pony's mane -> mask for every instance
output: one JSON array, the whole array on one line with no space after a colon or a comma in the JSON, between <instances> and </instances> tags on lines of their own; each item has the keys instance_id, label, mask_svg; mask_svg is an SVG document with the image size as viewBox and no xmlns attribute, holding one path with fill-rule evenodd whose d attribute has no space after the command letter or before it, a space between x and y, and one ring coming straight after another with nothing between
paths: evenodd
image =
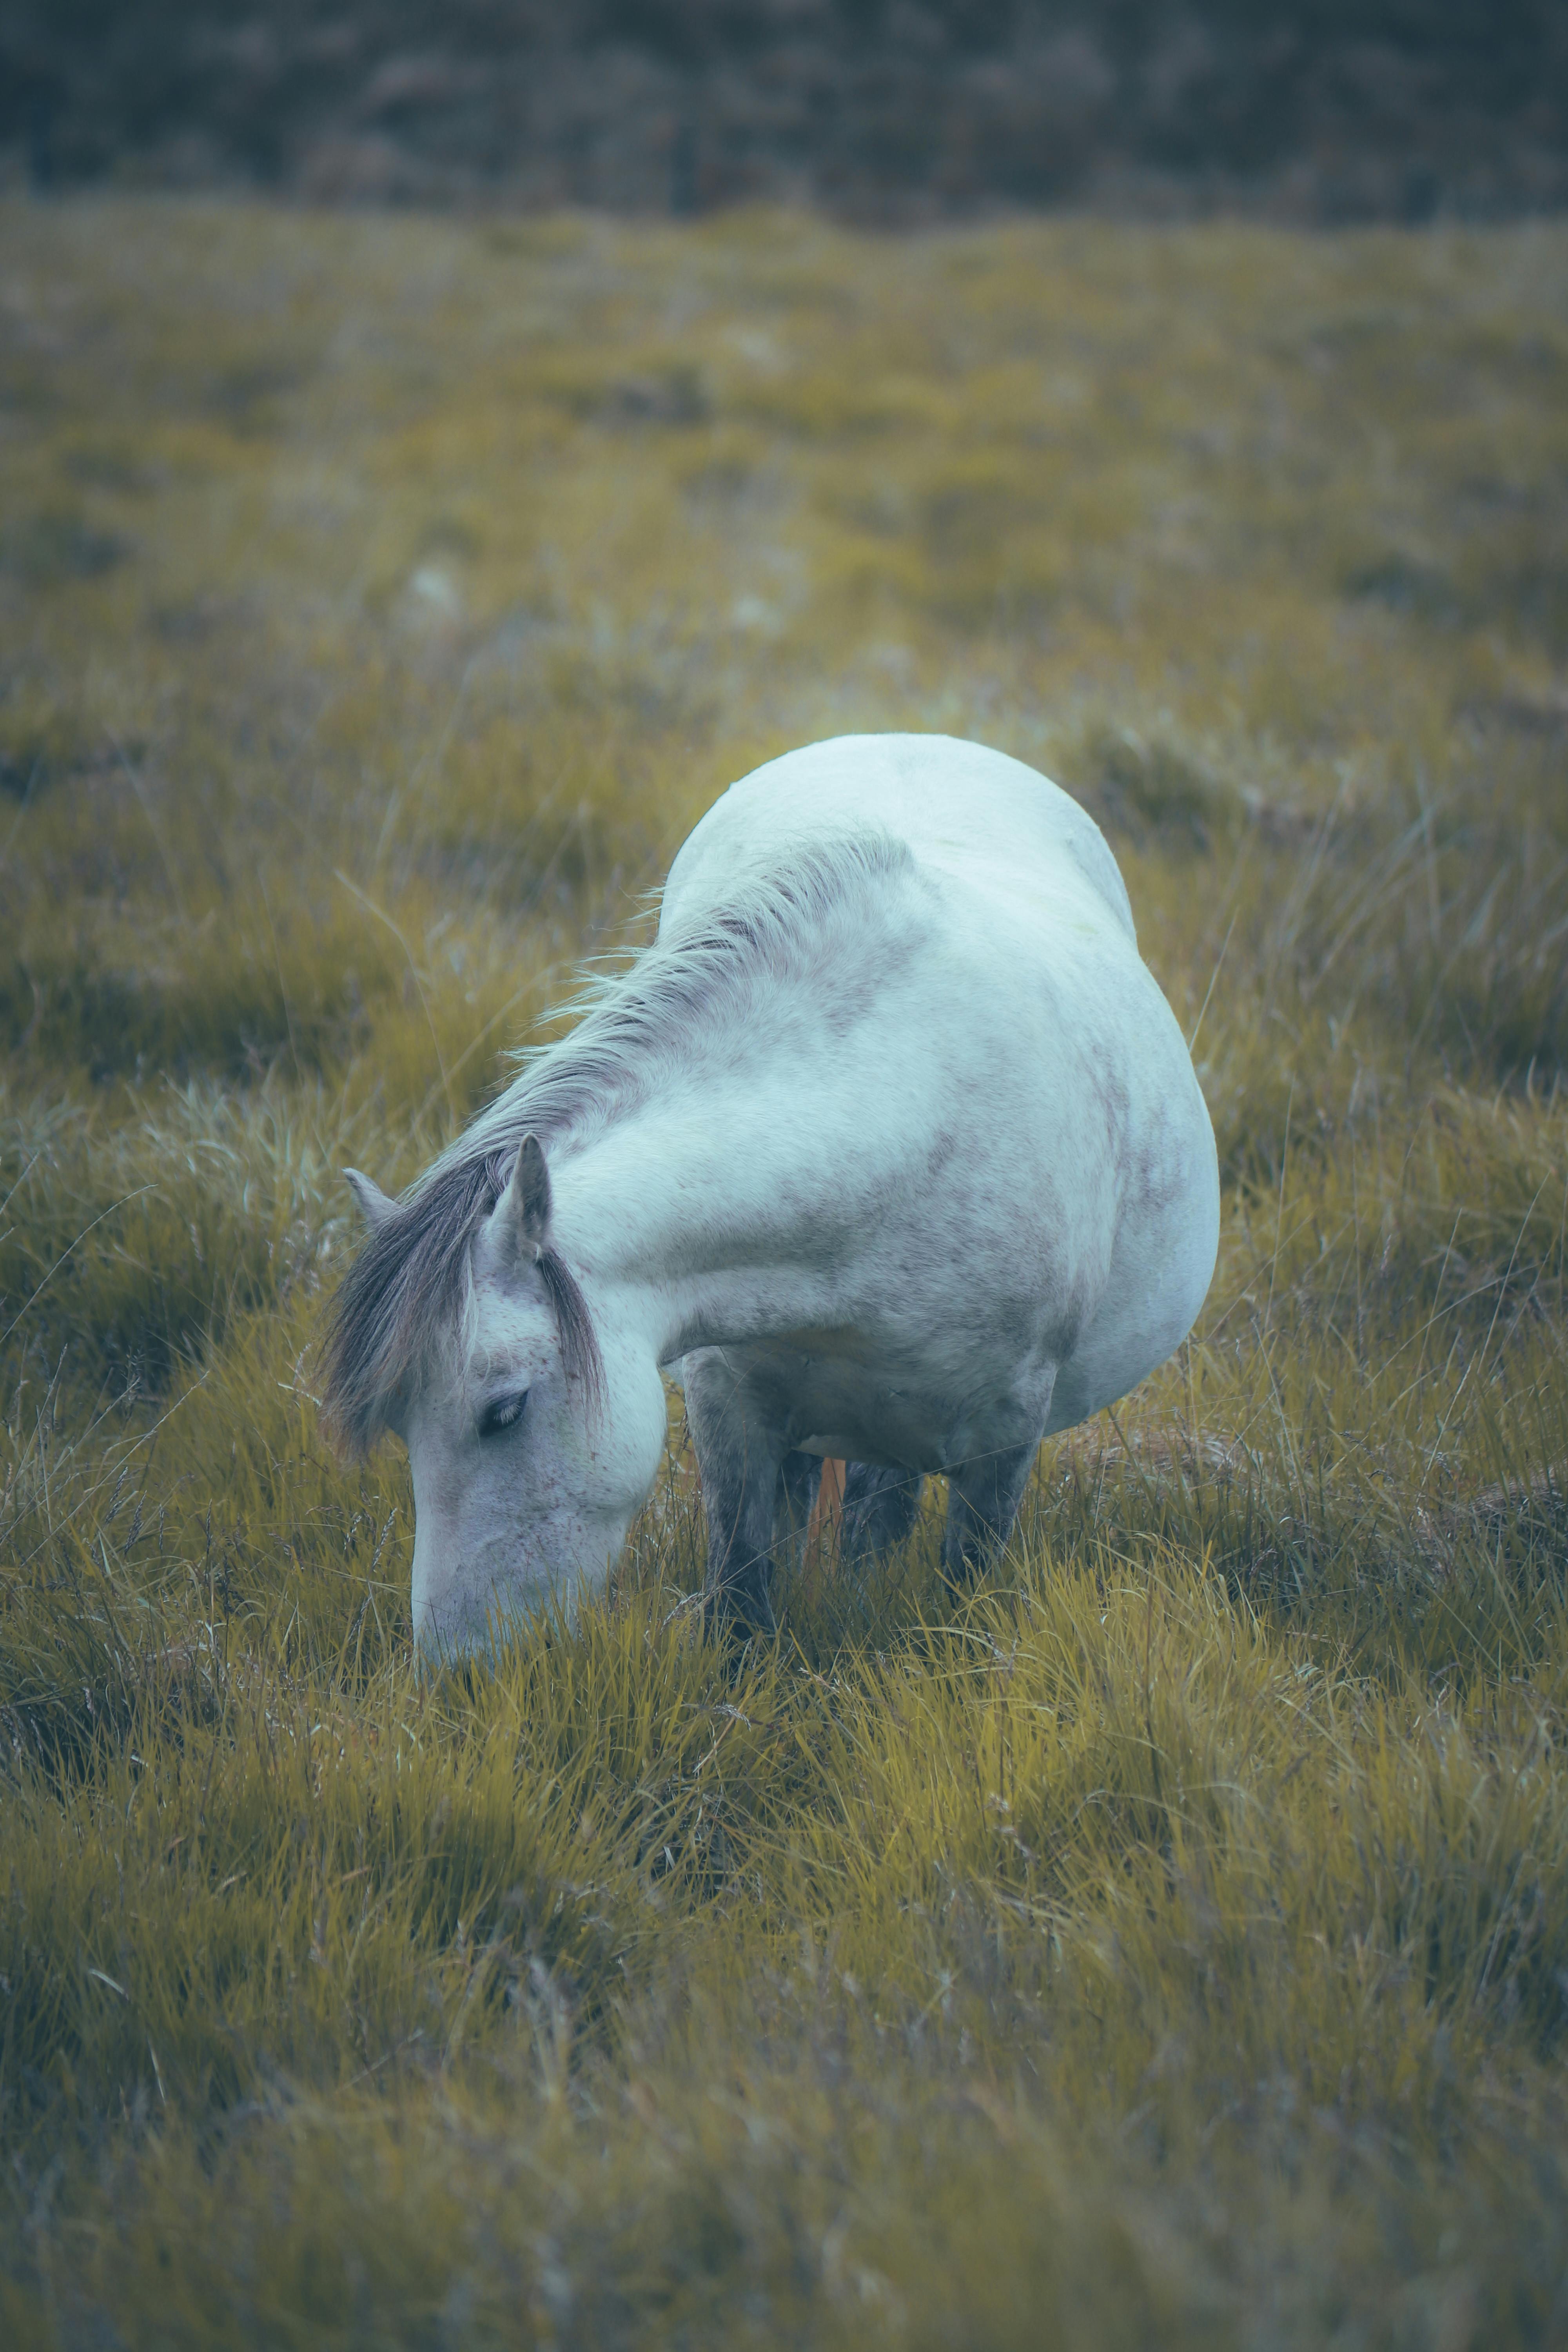
<instances>
[{"instance_id":1,"label":"pony's mane","mask_svg":"<svg viewBox=\"0 0 1568 2352\"><path fill-rule=\"evenodd\" d=\"M453 1326L468 1277L472 1239L506 1189L521 1140L531 1131L546 1144L604 1124L614 1112L643 1098L701 1042L743 1020L759 987L807 978L847 919L863 940L869 901L885 900L889 885L913 877L915 862L905 844L863 832L800 846L787 861L739 878L731 897L658 940L627 966L588 982L567 1008L580 1016L564 1038L521 1055L521 1073L406 1192L395 1212L373 1230L339 1287L331 1313L323 1361L323 1410L330 1428L347 1451L363 1454L383 1431L393 1397L417 1385L432 1349ZM585 1299L559 1254L547 1246L538 1259L570 1378L578 1380L591 1406L603 1391L603 1364Z\"/></svg>"}]
</instances>

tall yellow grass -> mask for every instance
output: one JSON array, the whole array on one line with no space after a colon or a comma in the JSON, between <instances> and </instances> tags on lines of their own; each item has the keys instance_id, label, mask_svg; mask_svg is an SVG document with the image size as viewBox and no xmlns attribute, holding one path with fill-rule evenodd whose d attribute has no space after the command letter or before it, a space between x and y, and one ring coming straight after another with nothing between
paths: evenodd
<instances>
[{"instance_id":1,"label":"tall yellow grass","mask_svg":"<svg viewBox=\"0 0 1568 2352\"><path fill-rule=\"evenodd\" d=\"M1568 1418L1568 234L1320 236L1066 223L881 242L773 215L661 232L584 220L461 225L122 200L0 210L0 2319L7 2344L1534 2345L1567 2329ZM725 781L793 741L877 726L973 733L1057 773L1112 833L1150 960L1193 1037L1226 1172L1220 1271L1194 1340L1121 1410L1047 1448L1011 1552L956 1614L936 1574L934 1518L863 1581L814 1558L787 1595L782 1640L736 1656L699 1627L700 1525L682 1430L604 1607L518 1636L490 1671L416 1679L408 1656L409 1488L393 1452L345 1473L318 1437L310 1368L322 1301L353 1240L343 1162L405 1181L549 1024L577 961L634 945L672 847Z\"/></svg>"}]
</instances>

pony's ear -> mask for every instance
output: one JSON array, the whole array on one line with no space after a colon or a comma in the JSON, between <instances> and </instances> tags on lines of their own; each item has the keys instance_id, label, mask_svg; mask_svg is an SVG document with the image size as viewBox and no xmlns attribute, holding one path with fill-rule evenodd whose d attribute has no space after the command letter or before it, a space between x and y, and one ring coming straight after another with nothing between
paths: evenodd
<instances>
[{"instance_id":1,"label":"pony's ear","mask_svg":"<svg viewBox=\"0 0 1568 2352\"><path fill-rule=\"evenodd\" d=\"M377 1186L373 1180L355 1169L344 1169L344 1176L359 1208L372 1232L378 1231L397 1216L397 1204Z\"/></svg>"},{"instance_id":2,"label":"pony's ear","mask_svg":"<svg viewBox=\"0 0 1568 2352\"><path fill-rule=\"evenodd\" d=\"M535 1255L546 1242L551 1214L551 1185L543 1150L537 1136L530 1132L521 1141L505 1194L500 1206L519 1244Z\"/></svg>"}]
</instances>

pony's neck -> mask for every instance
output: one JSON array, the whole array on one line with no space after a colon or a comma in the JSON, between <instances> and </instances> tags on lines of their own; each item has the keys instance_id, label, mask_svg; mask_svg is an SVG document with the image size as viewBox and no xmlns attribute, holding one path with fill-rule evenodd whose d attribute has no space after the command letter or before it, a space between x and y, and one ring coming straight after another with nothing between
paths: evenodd
<instances>
[{"instance_id":1,"label":"pony's neck","mask_svg":"<svg viewBox=\"0 0 1568 2352\"><path fill-rule=\"evenodd\" d=\"M855 1195L829 1138L806 1126L787 1097L738 1083L718 1093L643 1106L552 1162L557 1244L593 1297L614 1298L620 1314L635 1323L662 1363L693 1349L829 1326L835 1318L838 1278L858 1223Z\"/></svg>"}]
</instances>

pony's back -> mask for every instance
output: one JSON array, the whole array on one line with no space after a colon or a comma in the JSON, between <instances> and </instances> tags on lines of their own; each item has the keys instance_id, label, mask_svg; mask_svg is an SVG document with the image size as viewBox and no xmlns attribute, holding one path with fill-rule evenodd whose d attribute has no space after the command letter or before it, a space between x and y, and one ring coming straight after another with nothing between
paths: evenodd
<instances>
[{"instance_id":1,"label":"pony's back","mask_svg":"<svg viewBox=\"0 0 1568 2352\"><path fill-rule=\"evenodd\" d=\"M880 833L908 845L921 864L1008 895L1077 897L1135 940L1131 908L1116 862L1093 820L1060 788L1022 762L984 746L940 735L871 735L837 738L803 748L765 764L731 786L700 822L676 858L664 893L665 922L675 922L725 899L746 870L777 863L795 845L847 831Z\"/></svg>"}]
</instances>

